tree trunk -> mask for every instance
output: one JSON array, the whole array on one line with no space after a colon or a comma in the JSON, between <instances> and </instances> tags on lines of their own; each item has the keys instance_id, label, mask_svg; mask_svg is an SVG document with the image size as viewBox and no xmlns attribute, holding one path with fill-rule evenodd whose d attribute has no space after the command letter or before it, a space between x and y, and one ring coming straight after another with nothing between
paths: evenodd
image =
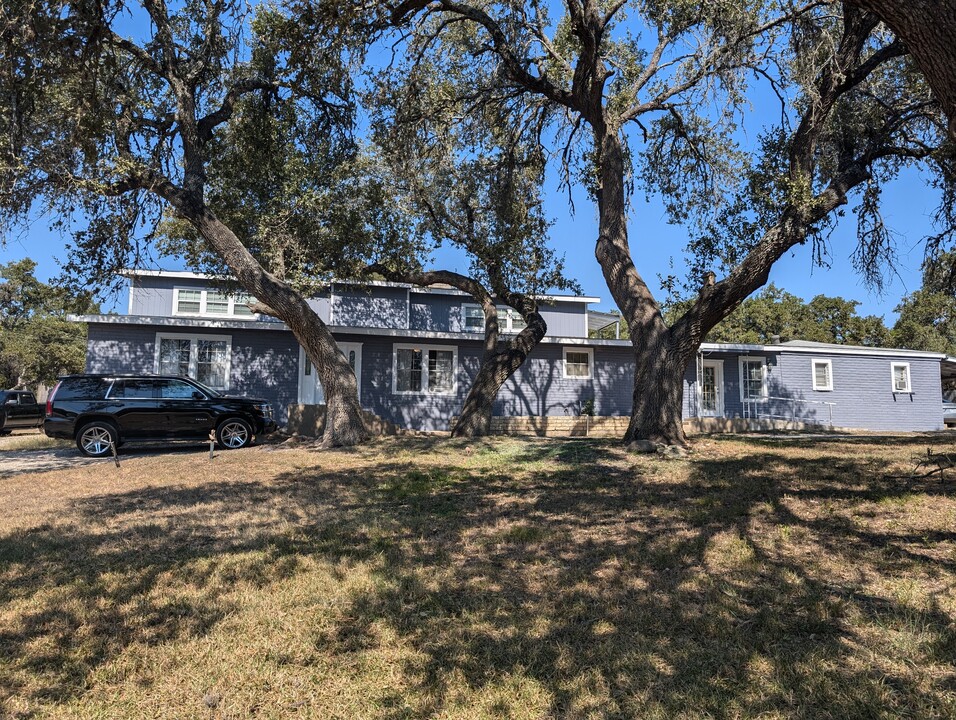
<instances>
[{"instance_id":1,"label":"tree trunk","mask_svg":"<svg viewBox=\"0 0 956 720\"><path fill-rule=\"evenodd\" d=\"M679 358L685 353L678 352L653 295L634 266L629 249L626 223L625 176L626 164L620 139L615 131L599 123L594 124L595 142L599 149L598 170L600 185L598 192L599 220L599 236L595 252L610 291L628 325L635 358L635 377L631 417L624 439L628 443L642 440L657 444L686 446L686 439L682 425L683 376L687 363Z\"/></svg>"},{"instance_id":2,"label":"tree trunk","mask_svg":"<svg viewBox=\"0 0 956 720\"><path fill-rule=\"evenodd\" d=\"M635 370L632 413L624 439L625 443L645 440L652 445L687 445L683 427L682 407L683 401L683 381L689 359L672 347L657 344L652 346L634 347Z\"/></svg>"},{"instance_id":3,"label":"tree trunk","mask_svg":"<svg viewBox=\"0 0 956 720\"><path fill-rule=\"evenodd\" d=\"M949 133L956 140L956 0L910 0L903 2L896 0L845 0L845 4L855 6L872 12L884 22L904 43L913 56L949 119Z\"/></svg>"},{"instance_id":4,"label":"tree trunk","mask_svg":"<svg viewBox=\"0 0 956 720\"><path fill-rule=\"evenodd\" d=\"M355 375L328 328L300 294L265 270L229 228L225 225L203 204L190 199L184 192L168 198L181 214L189 220L222 258L245 290L270 307L291 330L315 368L323 385L327 408L326 423L322 447L351 446L364 442L369 437L359 400Z\"/></svg>"},{"instance_id":5,"label":"tree trunk","mask_svg":"<svg viewBox=\"0 0 956 720\"><path fill-rule=\"evenodd\" d=\"M535 311L525 316L526 326L517 337L510 341L505 349L501 349L483 360L477 376L470 389L458 419L451 433L452 437L472 437L490 435L494 402L503 384L520 368L534 348L547 333L547 325L539 313Z\"/></svg>"}]
</instances>

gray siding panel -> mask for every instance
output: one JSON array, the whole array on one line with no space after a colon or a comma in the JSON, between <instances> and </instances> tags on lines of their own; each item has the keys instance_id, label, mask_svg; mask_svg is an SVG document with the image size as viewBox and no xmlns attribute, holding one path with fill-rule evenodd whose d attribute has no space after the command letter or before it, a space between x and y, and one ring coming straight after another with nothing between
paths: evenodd
<instances>
[{"instance_id":1,"label":"gray siding panel","mask_svg":"<svg viewBox=\"0 0 956 720\"><path fill-rule=\"evenodd\" d=\"M943 426L939 360L908 358L913 393L903 394L891 392L890 363L899 359L892 356L816 355L783 351L764 355L768 360L769 393L788 402L774 402L776 413L788 415L792 406L797 420L827 424L831 416L824 402L833 402L833 425L876 430L935 430ZM479 339L463 341L419 341L354 333L337 333L339 341L362 342L361 402L366 408L401 426L423 430L448 430L451 417L459 412L481 361L482 346ZM521 369L503 386L495 405L496 415L575 416L589 399L593 399L597 415L629 415L633 377L632 350L628 347L594 347L593 378L586 380L562 378L563 346L547 344L538 346ZM263 397L273 403L279 420L284 422L288 405L297 401L298 369L298 346L291 333L248 330L215 330L209 334L232 335L231 393ZM407 342L428 345L454 345L458 347L457 392L452 396L393 394L392 389L393 345ZM87 370L91 372L149 373L155 370L155 333L170 332L169 328L92 323L89 327ZM741 417L744 413L740 398L739 353L714 351L705 358L723 360L724 416ZM812 390L811 363L814 358L831 359L835 389L830 392ZM684 417L696 416L696 363L691 363L684 375Z\"/></svg>"},{"instance_id":2,"label":"gray siding panel","mask_svg":"<svg viewBox=\"0 0 956 720\"><path fill-rule=\"evenodd\" d=\"M572 302L565 303L555 302L554 304L542 303L539 307L539 311L548 326L548 335L554 337L587 337L586 303Z\"/></svg>"},{"instance_id":3,"label":"gray siding panel","mask_svg":"<svg viewBox=\"0 0 956 720\"><path fill-rule=\"evenodd\" d=\"M441 332L463 332L461 309L464 298L457 296L417 293L413 290L411 296L410 321L409 328L415 330Z\"/></svg>"},{"instance_id":4,"label":"gray siding panel","mask_svg":"<svg viewBox=\"0 0 956 720\"><path fill-rule=\"evenodd\" d=\"M377 287L357 287L336 284L334 287L331 324L344 327L358 327L406 329L409 323L408 290L401 288Z\"/></svg>"},{"instance_id":5,"label":"gray siding panel","mask_svg":"<svg viewBox=\"0 0 956 720\"><path fill-rule=\"evenodd\" d=\"M785 396L810 401L836 403L832 408L834 426L880 430L934 430L942 428L942 396L939 360L915 358L903 359L891 356L867 356L782 353L777 368L777 376ZM828 359L832 362L833 391L815 391L812 386L811 365L813 359ZM891 366L892 362L907 362L910 368L912 394L892 393ZM806 417L827 423L829 415L826 406L809 403L796 403Z\"/></svg>"},{"instance_id":6,"label":"gray siding panel","mask_svg":"<svg viewBox=\"0 0 956 720\"><path fill-rule=\"evenodd\" d=\"M768 394L771 399L761 405L760 413L815 424L832 424L838 427L891 431L898 430L924 431L942 429L941 382L939 360L916 358L902 359L893 355L869 356L819 353L751 353L746 357L766 357L768 366ZM740 354L715 352L704 355L706 359L723 360L724 417L745 417L740 392ZM833 391L813 390L811 370L814 359L830 360L833 374ZM893 362L909 362L913 394L893 393L891 389L891 366ZM684 417L696 416L696 365L691 365L685 375Z\"/></svg>"},{"instance_id":7,"label":"gray siding panel","mask_svg":"<svg viewBox=\"0 0 956 720\"><path fill-rule=\"evenodd\" d=\"M260 397L272 403L278 422L285 423L288 405L297 401L298 383L298 346L291 333L259 332L247 330L215 331L207 334L231 335L232 355L229 394ZM177 335L168 328L155 326L125 326L90 323L86 366L87 372L102 373L154 373L156 369L155 341L157 332ZM204 333L181 333L185 335L201 335Z\"/></svg>"}]
</instances>

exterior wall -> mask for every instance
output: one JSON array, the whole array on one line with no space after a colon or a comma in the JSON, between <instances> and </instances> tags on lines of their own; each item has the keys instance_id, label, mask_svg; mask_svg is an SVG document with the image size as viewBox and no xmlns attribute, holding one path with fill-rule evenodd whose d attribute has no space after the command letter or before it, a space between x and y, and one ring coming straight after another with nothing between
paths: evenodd
<instances>
[{"instance_id":1,"label":"exterior wall","mask_svg":"<svg viewBox=\"0 0 956 720\"><path fill-rule=\"evenodd\" d=\"M554 337L577 337L584 338L588 336L587 323L586 304L581 302L556 302L552 304L543 301L539 306L539 311L548 326L548 335Z\"/></svg>"},{"instance_id":2,"label":"exterior wall","mask_svg":"<svg viewBox=\"0 0 956 720\"><path fill-rule=\"evenodd\" d=\"M920 431L942 429L940 362L932 358L902 357L890 354L878 356L828 353L822 348L820 353L795 353L782 350L778 353L747 353L747 357L764 357L767 361L768 396L772 399L760 404L760 416L770 415L800 423L872 430L903 430ZM704 355L705 360L723 360L724 418L740 418L746 415L740 392L740 352L711 352ZM698 417L696 364L685 372L684 418ZM892 362L907 362L910 366L912 393L893 393L891 389L891 366ZM813 390L812 360L830 360L833 382L833 391Z\"/></svg>"},{"instance_id":3,"label":"exterior wall","mask_svg":"<svg viewBox=\"0 0 956 720\"><path fill-rule=\"evenodd\" d=\"M413 288L411 292L410 318L409 329L425 331L444 332L464 332L461 311L462 303L468 299L461 296L415 292Z\"/></svg>"},{"instance_id":4,"label":"exterior wall","mask_svg":"<svg viewBox=\"0 0 956 720\"><path fill-rule=\"evenodd\" d=\"M403 288L397 288L370 286L352 286L335 284L332 295L332 325L343 327L358 327L404 329L409 328L408 291Z\"/></svg>"},{"instance_id":5,"label":"exterior wall","mask_svg":"<svg viewBox=\"0 0 956 720\"><path fill-rule=\"evenodd\" d=\"M327 293L307 299L309 305L316 313L323 322L327 324L331 324L331 296Z\"/></svg>"},{"instance_id":6,"label":"exterior wall","mask_svg":"<svg viewBox=\"0 0 956 720\"><path fill-rule=\"evenodd\" d=\"M298 346L290 332L261 332L246 330L208 330L182 328L183 335L230 335L232 353L228 394L260 397L270 402L280 424L285 422L288 406L298 400ZM179 330L166 327L99 324L91 323L89 327L86 370L92 373L156 373L156 333L176 334Z\"/></svg>"},{"instance_id":7,"label":"exterior wall","mask_svg":"<svg viewBox=\"0 0 956 720\"><path fill-rule=\"evenodd\" d=\"M463 304L474 304L473 299L464 296L422 293L416 293L413 288L411 294L410 329L443 332L465 332L461 308ZM552 337L587 337L587 325L586 304L579 302L563 302L557 301L553 303L541 303L540 308L541 314L548 326L548 335Z\"/></svg>"},{"instance_id":8,"label":"exterior wall","mask_svg":"<svg viewBox=\"0 0 956 720\"><path fill-rule=\"evenodd\" d=\"M833 425L840 427L880 430L942 430L941 385L940 364L938 360L914 357L834 355L781 352L775 373L785 397L818 402L833 402ZM812 390L811 365L813 359L826 359L832 362L833 391ZM893 393L891 382L891 366L892 362L907 362L910 367L912 393ZM798 413L798 420L827 423L829 416L825 405L795 403L804 410ZM771 394L778 392L771 385Z\"/></svg>"},{"instance_id":9,"label":"exterior wall","mask_svg":"<svg viewBox=\"0 0 956 720\"><path fill-rule=\"evenodd\" d=\"M152 276L131 278L130 293L130 315L160 316L173 316L173 304L174 288L189 288L202 289L209 286L209 281L202 279L182 279Z\"/></svg>"}]
</instances>

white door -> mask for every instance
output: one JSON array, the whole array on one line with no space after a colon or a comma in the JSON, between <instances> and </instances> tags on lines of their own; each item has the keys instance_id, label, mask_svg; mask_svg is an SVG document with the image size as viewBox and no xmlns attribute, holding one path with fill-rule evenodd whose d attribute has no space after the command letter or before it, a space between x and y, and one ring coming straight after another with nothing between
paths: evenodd
<instances>
[{"instance_id":1,"label":"white door","mask_svg":"<svg viewBox=\"0 0 956 720\"><path fill-rule=\"evenodd\" d=\"M300 347L299 367L298 400L300 404L325 404L324 390L315 369L302 348ZM360 399L361 397L361 365L362 343L342 342L338 344L339 349L346 358L356 377Z\"/></svg>"},{"instance_id":2,"label":"white door","mask_svg":"<svg viewBox=\"0 0 956 720\"><path fill-rule=\"evenodd\" d=\"M700 415L706 417L720 417L724 415L723 402L723 363L719 361L710 361L706 360L702 362L700 394Z\"/></svg>"}]
</instances>

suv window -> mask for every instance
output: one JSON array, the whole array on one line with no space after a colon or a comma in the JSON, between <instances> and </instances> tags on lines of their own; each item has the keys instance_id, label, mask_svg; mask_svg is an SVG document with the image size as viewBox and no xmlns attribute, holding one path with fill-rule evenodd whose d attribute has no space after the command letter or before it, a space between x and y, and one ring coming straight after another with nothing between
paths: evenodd
<instances>
[{"instance_id":1,"label":"suv window","mask_svg":"<svg viewBox=\"0 0 956 720\"><path fill-rule=\"evenodd\" d=\"M158 397L156 385L156 381L150 379L129 378L115 380L108 396L112 399L150 399Z\"/></svg>"},{"instance_id":2,"label":"suv window","mask_svg":"<svg viewBox=\"0 0 956 720\"><path fill-rule=\"evenodd\" d=\"M194 394L199 392L195 387L190 384L180 380L166 379L157 381L159 388L159 396L165 399L193 399Z\"/></svg>"},{"instance_id":3,"label":"suv window","mask_svg":"<svg viewBox=\"0 0 956 720\"><path fill-rule=\"evenodd\" d=\"M63 380L56 394L56 400L102 400L105 396L110 383L107 379L98 377L72 377Z\"/></svg>"},{"instance_id":4,"label":"suv window","mask_svg":"<svg viewBox=\"0 0 956 720\"><path fill-rule=\"evenodd\" d=\"M35 404L36 402L35 396L31 393L20 393L20 404L22 405Z\"/></svg>"},{"instance_id":5,"label":"suv window","mask_svg":"<svg viewBox=\"0 0 956 720\"><path fill-rule=\"evenodd\" d=\"M11 393L6 395L3 403L5 405L18 405L18 397L16 393Z\"/></svg>"}]
</instances>

